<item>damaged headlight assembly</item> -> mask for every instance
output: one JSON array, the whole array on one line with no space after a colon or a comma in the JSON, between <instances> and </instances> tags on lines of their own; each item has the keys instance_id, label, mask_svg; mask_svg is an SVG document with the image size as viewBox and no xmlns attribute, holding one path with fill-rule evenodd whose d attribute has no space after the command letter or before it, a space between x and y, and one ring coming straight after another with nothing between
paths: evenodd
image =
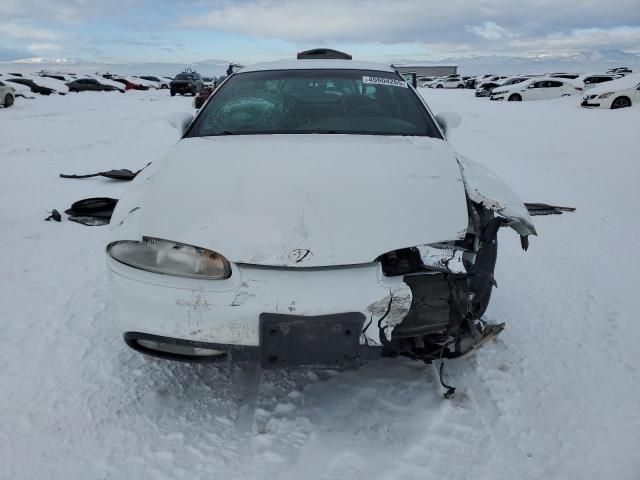
<instances>
[{"instance_id":1,"label":"damaged headlight assembly","mask_svg":"<svg viewBox=\"0 0 640 480\"><path fill-rule=\"evenodd\" d=\"M228 260L218 253L207 249L171 241L149 237L143 237L142 241L136 241L126 240L113 242L107 246L107 253L114 259L126 265L139 269L155 273L200 279L219 280L229 278L231 270Z\"/></svg>"},{"instance_id":2,"label":"damaged headlight assembly","mask_svg":"<svg viewBox=\"0 0 640 480\"><path fill-rule=\"evenodd\" d=\"M380 259L382 266L383 273L388 276L401 275L426 270L454 274L467 274L467 266L475 263L476 254L463 248L452 244L441 243L437 244L423 245L410 248L401 249L384 254Z\"/></svg>"}]
</instances>

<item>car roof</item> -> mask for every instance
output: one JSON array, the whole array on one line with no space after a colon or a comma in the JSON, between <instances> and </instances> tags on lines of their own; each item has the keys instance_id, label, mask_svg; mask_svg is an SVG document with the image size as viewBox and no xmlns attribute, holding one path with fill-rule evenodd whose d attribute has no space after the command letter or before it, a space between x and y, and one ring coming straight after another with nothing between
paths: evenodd
<instances>
[{"instance_id":1,"label":"car roof","mask_svg":"<svg viewBox=\"0 0 640 480\"><path fill-rule=\"evenodd\" d=\"M283 70L325 69L365 70L373 70L389 72L395 72L395 70L388 65L372 62L368 62L337 59L304 59L300 60L294 59L270 62L258 63L246 66L236 73L242 73L258 71Z\"/></svg>"}]
</instances>

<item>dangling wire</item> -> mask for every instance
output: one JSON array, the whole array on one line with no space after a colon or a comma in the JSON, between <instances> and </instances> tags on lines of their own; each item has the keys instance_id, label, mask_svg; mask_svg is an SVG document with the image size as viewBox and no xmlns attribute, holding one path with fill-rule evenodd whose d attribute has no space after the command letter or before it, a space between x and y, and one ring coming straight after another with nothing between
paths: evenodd
<instances>
[{"instance_id":1,"label":"dangling wire","mask_svg":"<svg viewBox=\"0 0 640 480\"><path fill-rule=\"evenodd\" d=\"M452 386L445 383L443 379L443 373L444 365L446 364L442 360L440 365L439 372L439 380L442 386L447 391L443 394L445 399L450 399L454 396L456 388Z\"/></svg>"}]
</instances>

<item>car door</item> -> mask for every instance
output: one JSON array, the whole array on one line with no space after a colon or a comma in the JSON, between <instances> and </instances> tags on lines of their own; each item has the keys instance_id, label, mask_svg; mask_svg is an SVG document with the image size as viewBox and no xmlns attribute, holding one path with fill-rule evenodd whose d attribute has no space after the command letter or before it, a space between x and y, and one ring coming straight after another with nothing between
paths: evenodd
<instances>
[{"instance_id":1,"label":"car door","mask_svg":"<svg viewBox=\"0 0 640 480\"><path fill-rule=\"evenodd\" d=\"M634 100L633 98L631 102L637 104L640 103L640 84L638 84L633 91Z\"/></svg>"},{"instance_id":2,"label":"car door","mask_svg":"<svg viewBox=\"0 0 640 480\"><path fill-rule=\"evenodd\" d=\"M523 98L529 100L538 100L544 98L544 92L546 81L537 81L529 85L523 94Z\"/></svg>"}]
</instances>

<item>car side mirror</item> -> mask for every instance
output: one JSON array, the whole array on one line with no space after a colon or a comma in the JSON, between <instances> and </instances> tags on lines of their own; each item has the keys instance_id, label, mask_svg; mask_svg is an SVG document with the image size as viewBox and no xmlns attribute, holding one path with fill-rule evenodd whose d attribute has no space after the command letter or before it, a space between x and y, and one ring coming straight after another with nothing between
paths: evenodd
<instances>
[{"instance_id":1,"label":"car side mirror","mask_svg":"<svg viewBox=\"0 0 640 480\"><path fill-rule=\"evenodd\" d=\"M192 114L184 112L176 112L170 116L168 120L170 125L175 128L179 130L181 135L185 133L188 127L193 119L194 118Z\"/></svg>"},{"instance_id":2,"label":"car side mirror","mask_svg":"<svg viewBox=\"0 0 640 480\"><path fill-rule=\"evenodd\" d=\"M459 126L462 122L462 117L458 113L454 112L439 112L435 117L438 124L444 132L445 136L448 136L449 131Z\"/></svg>"}]
</instances>

